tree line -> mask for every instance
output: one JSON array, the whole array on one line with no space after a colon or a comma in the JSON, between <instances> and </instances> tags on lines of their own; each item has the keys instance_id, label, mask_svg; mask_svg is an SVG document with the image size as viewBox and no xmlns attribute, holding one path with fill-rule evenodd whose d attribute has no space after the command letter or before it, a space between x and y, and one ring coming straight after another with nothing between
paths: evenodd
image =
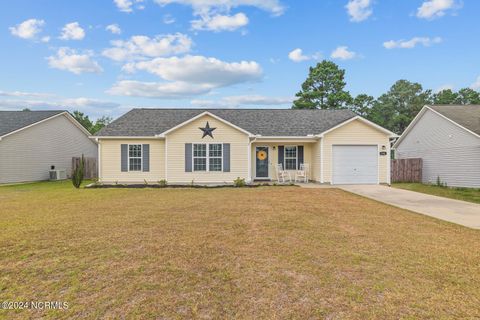
<instances>
[{"instance_id":1,"label":"tree line","mask_svg":"<svg viewBox=\"0 0 480 320\"><path fill-rule=\"evenodd\" d=\"M333 62L324 60L315 66L309 68L309 75L296 95L297 99L293 103L292 109L348 109L400 135L421 109L424 105L441 104L465 105L480 104L480 93L470 88L464 88L457 91L446 89L435 93L431 90L424 90L421 84L403 80L396 81L388 91L377 98L366 94L360 94L354 97L346 90L345 71Z\"/></svg>"}]
</instances>

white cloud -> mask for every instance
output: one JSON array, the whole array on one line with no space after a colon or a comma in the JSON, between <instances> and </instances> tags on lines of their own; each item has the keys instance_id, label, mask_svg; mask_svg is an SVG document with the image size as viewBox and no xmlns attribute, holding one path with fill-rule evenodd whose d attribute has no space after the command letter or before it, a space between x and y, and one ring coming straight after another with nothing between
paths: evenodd
<instances>
[{"instance_id":1,"label":"white cloud","mask_svg":"<svg viewBox=\"0 0 480 320\"><path fill-rule=\"evenodd\" d=\"M456 9L462 6L454 0L425 0L422 4L417 10L417 17L424 19L432 19L441 17L445 15L447 10Z\"/></svg>"},{"instance_id":2,"label":"white cloud","mask_svg":"<svg viewBox=\"0 0 480 320\"><path fill-rule=\"evenodd\" d=\"M250 6L258 8L264 10L273 14L274 15L280 15L284 13L285 7L277 0L155 0L155 2L161 5L166 5L174 3L185 5L188 5L192 7L195 15L208 14L212 12L229 12L233 8L244 6Z\"/></svg>"},{"instance_id":3,"label":"white cloud","mask_svg":"<svg viewBox=\"0 0 480 320\"><path fill-rule=\"evenodd\" d=\"M47 58L50 67L71 72L75 74L88 73L99 73L104 71L96 61L92 60L93 53L88 51L82 54L78 53L73 49L63 47L58 50L55 56L51 56Z\"/></svg>"},{"instance_id":4,"label":"white cloud","mask_svg":"<svg viewBox=\"0 0 480 320\"><path fill-rule=\"evenodd\" d=\"M40 41L44 43L48 43L50 40L51 39L50 36L45 36L41 38Z\"/></svg>"},{"instance_id":5,"label":"white cloud","mask_svg":"<svg viewBox=\"0 0 480 320\"><path fill-rule=\"evenodd\" d=\"M171 24L175 23L176 20L175 19L172 15L168 14L165 14L163 17L163 23L167 24Z\"/></svg>"},{"instance_id":6,"label":"white cloud","mask_svg":"<svg viewBox=\"0 0 480 320\"><path fill-rule=\"evenodd\" d=\"M259 95L240 95L238 96L230 96L224 97L219 100L206 100L200 99L191 101L191 105L202 107L207 107L222 108L220 107L232 108L244 106L249 106L253 105L258 106L270 106L287 105L291 104L294 99L293 98L279 97L270 97Z\"/></svg>"},{"instance_id":7,"label":"white cloud","mask_svg":"<svg viewBox=\"0 0 480 320\"><path fill-rule=\"evenodd\" d=\"M476 90L480 90L480 76L478 77L477 77L476 81L473 83L472 84L470 87L471 89Z\"/></svg>"},{"instance_id":8,"label":"white cloud","mask_svg":"<svg viewBox=\"0 0 480 320\"><path fill-rule=\"evenodd\" d=\"M300 62L308 60L310 60L310 57L303 54L303 53L302 49L298 48L297 48L293 50L288 54L289 59L295 62Z\"/></svg>"},{"instance_id":9,"label":"white cloud","mask_svg":"<svg viewBox=\"0 0 480 320\"><path fill-rule=\"evenodd\" d=\"M145 0L113 0L115 4L120 11L128 13L133 12L133 8L134 4L137 4L137 9L144 9L144 7L141 3Z\"/></svg>"},{"instance_id":10,"label":"white cloud","mask_svg":"<svg viewBox=\"0 0 480 320\"><path fill-rule=\"evenodd\" d=\"M238 13L234 15L230 15L231 9L243 6L255 7L271 13L276 17L284 13L285 7L281 4L279 0L155 0L155 2L162 6L175 3L190 6L192 7L194 16L199 18L191 21L192 29L196 30L225 31L232 31L247 25L249 21L248 17L243 13Z\"/></svg>"},{"instance_id":11,"label":"white cloud","mask_svg":"<svg viewBox=\"0 0 480 320\"><path fill-rule=\"evenodd\" d=\"M406 49L410 49L415 47L418 45L422 45L426 47L430 46L434 44L437 44L442 42L442 38L438 37L433 38L423 37L415 37L409 40L392 40L384 42L383 45L386 49L393 49L397 48Z\"/></svg>"},{"instance_id":12,"label":"white cloud","mask_svg":"<svg viewBox=\"0 0 480 320\"><path fill-rule=\"evenodd\" d=\"M39 34L42 30L42 28L45 24L44 20L33 19L29 19L27 20L22 22L14 27L10 27L9 29L12 35L16 36L23 39L34 39L38 33Z\"/></svg>"},{"instance_id":13,"label":"white cloud","mask_svg":"<svg viewBox=\"0 0 480 320\"><path fill-rule=\"evenodd\" d=\"M105 30L106 30L112 33L113 34L121 34L121 29L118 24L111 24L107 26L106 26Z\"/></svg>"},{"instance_id":14,"label":"white cloud","mask_svg":"<svg viewBox=\"0 0 480 320\"><path fill-rule=\"evenodd\" d=\"M0 91L0 96L13 97L24 97L43 98L55 96L53 94L45 93L30 92L20 91Z\"/></svg>"},{"instance_id":15,"label":"white cloud","mask_svg":"<svg viewBox=\"0 0 480 320\"><path fill-rule=\"evenodd\" d=\"M166 98L175 99L188 97L207 93L214 88L213 86L206 84L193 84L179 81L173 82L145 82L129 80L123 80L116 83L108 90L106 92L111 95L140 97L153 98Z\"/></svg>"},{"instance_id":16,"label":"white cloud","mask_svg":"<svg viewBox=\"0 0 480 320\"><path fill-rule=\"evenodd\" d=\"M349 1L346 6L345 6L350 17L350 21L355 22L360 22L366 20L373 12L371 8L372 2L372 0L349 0Z\"/></svg>"},{"instance_id":17,"label":"white cloud","mask_svg":"<svg viewBox=\"0 0 480 320\"><path fill-rule=\"evenodd\" d=\"M332 59L347 60L355 58L357 55L355 52L351 51L349 51L347 46L339 46L331 53L331 57Z\"/></svg>"},{"instance_id":18,"label":"white cloud","mask_svg":"<svg viewBox=\"0 0 480 320\"><path fill-rule=\"evenodd\" d=\"M60 39L65 40L82 40L85 36L85 32L83 28L81 28L78 22L74 22L66 24L63 28L60 38Z\"/></svg>"},{"instance_id":19,"label":"white cloud","mask_svg":"<svg viewBox=\"0 0 480 320\"><path fill-rule=\"evenodd\" d=\"M192 28L196 30L206 30L218 32L221 31L233 31L239 28L243 27L247 25L249 21L248 17L243 13L238 13L234 15L222 15L206 16L202 16L200 19L191 21Z\"/></svg>"},{"instance_id":20,"label":"white cloud","mask_svg":"<svg viewBox=\"0 0 480 320\"><path fill-rule=\"evenodd\" d=\"M166 56L189 52L193 44L191 38L186 35L177 32L176 34L158 35L153 38L139 35L133 36L128 41L119 40L111 41L112 48L105 49L102 53L105 56L116 61L135 60L150 57L155 57Z\"/></svg>"},{"instance_id":21,"label":"white cloud","mask_svg":"<svg viewBox=\"0 0 480 320\"><path fill-rule=\"evenodd\" d=\"M142 61L125 65L124 70L128 72L134 72L138 70L145 71L156 75L165 80L172 81L176 81L199 84L207 84L216 87L220 87L227 86L239 83L257 80L262 77L262 70L258 62L250 61L233 62L231 63L222 61L215 58L210 58L202 56L187 56L183 57L158 58L148 61Z\"/></svg>"},{"instance_id":22,"label":"white cloud","mask_svg":"<svg viewBox=\"0 0 480 320\"><path fill-rule=\"evenodd\" d=\"M127 72L145 71L159 76L163 81L159 82L145 82L129 80L118 81L114 86L106 92L113 95L136 96L155 98L183 98L208 93L217 88L258 80L262 77L262 69L258 63L251 61L244 61L231 63L222 61L215 58L209 58L201 56L186 56L181 58L177 57L163 58L158 58L148 61L132 62L125 65L122 69Z\"/></svg>"}]
</instances>

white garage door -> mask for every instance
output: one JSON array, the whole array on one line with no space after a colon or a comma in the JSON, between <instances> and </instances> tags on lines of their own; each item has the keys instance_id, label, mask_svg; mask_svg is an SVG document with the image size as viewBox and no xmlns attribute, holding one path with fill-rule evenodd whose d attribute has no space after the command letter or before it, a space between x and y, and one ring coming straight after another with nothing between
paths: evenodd
<instances>
[{"instance_id":1,"label":"white garage door","mask_svg":"<svg viewBox=\"0 0 480 320\"><path fill-rule=\"evenodd\" d=\"M378 184L378 147L376 146L363 145L359 146L353 145L337 145L333 147L333 175L332 184Z\"/></svg>"}]
</instances>

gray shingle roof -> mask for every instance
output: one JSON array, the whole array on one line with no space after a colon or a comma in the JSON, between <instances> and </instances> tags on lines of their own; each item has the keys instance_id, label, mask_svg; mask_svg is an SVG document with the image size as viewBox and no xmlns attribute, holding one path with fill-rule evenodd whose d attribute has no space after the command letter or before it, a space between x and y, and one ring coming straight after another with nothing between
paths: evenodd
<instances>
[{"instance_id":1,"label":"gray shingle roof","mask_svg":"<svg viewBox=\"0 0 480 320\"><path fill-rule=\"evenodd\" d=\"M480 135L480 105L436 105L430 107L436 111L460 125Z\"/></svg>"},{"instance_id":2,"label":"gray shingle roof","mask_svg":"<svg viewBox=\"0 0 480 320\"><path fill-rule=\"evenodd\" d=\"M95 135L100 136L153 136L164 132L206 111L211 113L253 134L258 134L264 136L305 136L311 134L319 134L357 115L349 110L303 110L281 109L133 109L127 113L111 123Z\"/></svg>"},{"instance_id":3,"label":"gray shingle roof","mask_svg":"<svg viewBox=\"0 0 480 320\"><path fill-rule=\"evenodd\" d=\"M20 129L27 126L66 111L60 110L56 110L54 111L0 111L0 136L2 136L13 131Z\"/></svg>"}]
</instances>

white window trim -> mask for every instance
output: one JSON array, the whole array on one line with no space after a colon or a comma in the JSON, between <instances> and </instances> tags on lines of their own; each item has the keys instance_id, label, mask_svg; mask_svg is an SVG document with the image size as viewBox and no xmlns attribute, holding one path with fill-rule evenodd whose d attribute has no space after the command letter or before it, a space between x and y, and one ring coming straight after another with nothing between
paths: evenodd
<instances>
[{"instance_id":1,"label":"white window trim","mask_svg":"<svg viewBox=\"0 0 480 320\"><path fill-rule=\"evenodd\" d=\"M143 172L143 155L144 157L143 148L143 144L138 144L128 144L128 148L127 150L128 154L127 161L128 168L128 172ZM137 146L140 145L141 157L134 157L130 157L130 146ZM131 158L134 159L141 159L140 164L140 170L130 170L130 160Z\"/></svg>"},{"instance_id":2,"label":"white window trim","mask_svg":"<svg viewBox=\"0 0 480 320\"><path fill-rule=\"evenodd\" d=\"M297 170L298 166L298 146L296 145L285 145L284 148L284 164L285 162L284 170L288 170L290 171ZM287 169L286 166L287 161L286 163L287 158L286 153L286 148L289 147L294 147L296 150L296 154L295 158L296 162L295 169ZM288 159L293 159L293 157L288 157Z\"/></svg>"},{"instance_id":3,"label":"white window trim","mask_svg":"<svg viewBox=\"0 0 480 320\"><path fill-rule=\"evenodd\" d=\"M208 172L218 173L223 172L224 168L224 162L223 160L224 156L224 152L223 143L219 142L211 143L200 142L196 143L192 143L192 172L202 173L210 173ZM217 159L217 158L221 159L221 170L217 171L210 171L210 145L214 145L212 144L219 144L221 147L221 156L219 157L211 157ZM195 157L194 155L195 145L206 145L206 170L195 170L195 164L194 159L197 158L205 158L203 157Z\"/></svg>"}]
</instances>

